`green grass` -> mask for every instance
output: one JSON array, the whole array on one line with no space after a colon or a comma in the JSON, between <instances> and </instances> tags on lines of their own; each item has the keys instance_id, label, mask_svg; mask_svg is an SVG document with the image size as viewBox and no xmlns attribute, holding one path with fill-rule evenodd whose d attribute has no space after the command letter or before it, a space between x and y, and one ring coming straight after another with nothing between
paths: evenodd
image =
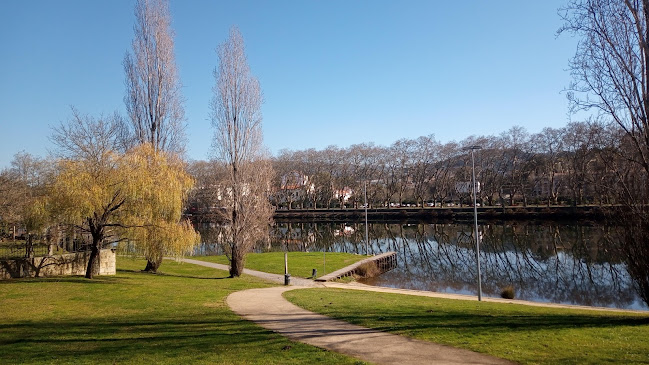
<instances>
[{"instance_id":1,"label":"green grass","mask_svg":"<svg viewBox=\"0 0 649 365\"><path fill-rule=\"evenodd\" d=\"M347 253L339 253L327 252L326 255L321 252L288 252L288 265L289 273L295 277L310 278L312 274L312 269L317 269L319 277L352 264L363 259L367 258L367 256ZM270 252L268 253L251 253L246 256L245 268L271 273L284 275L284 252ZM228 259L223 255L218 256L209 256L191 257L194 259L229 265ZM324 271L326 264L326 274Z\"/></svg>"},{"instance_id":2,"label":"green grass","mask_svg":"<svg viewBox=\"0 0 649 365\"><path fill-rule=\"evenodd\" d=\"M144 261L118 256L118 272L116 276L101 276L91 281L78 277L67 277L0 281L0 364L42 364L61 363L106 364L265 364L358 363L354 359L289 340L242 319L229 310L225 301L226 296L233 291L270 286L249 276L226 280L226 272L198 266L165 261L161 268L162 274L153 275L139 272L145 265Z\"/></svg>"},{"instance_id":3,"label":"green grass","mask_svg":"<svg viewBox=\"0 0 649 365\"><path fill-rule=\"evenodd\" d=\"M291 291L283 294L292 302L304 308L356 324L398 334L489 354L525 364L590 364L613 363L622 364L649 363L649 313L643 314L549 308L509 304L442 299L335 289L307 289Z\"/></svg>"}]
</instances>

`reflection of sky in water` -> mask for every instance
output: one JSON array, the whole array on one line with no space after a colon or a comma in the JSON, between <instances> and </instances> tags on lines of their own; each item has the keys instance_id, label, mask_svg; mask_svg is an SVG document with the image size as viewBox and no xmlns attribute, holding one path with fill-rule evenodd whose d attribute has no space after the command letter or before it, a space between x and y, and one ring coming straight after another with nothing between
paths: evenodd
<instances>
[{"instance_id":1,"label":"reflection of sky in water","mask_svg":"<svg viewBox=\"0 0 649 365\"><path fill-rule=\"evenodd\" d=\"M623 263L613 255L607 240L610 227L549 223L497 224L481 225L481 263L483 296L499 297L503 287L513 285L516 299L544 302L648 310L647 306L637 295ZM371 245L367 246L364 241L365 227L361 224L325 223L277 223L272 231L272 245L258 248L259 252L270 250L309 251L330 251L360 253L379 253L396 250L398 257L398 268L365 282L374 285L461 294L477 295L477 273L471 224L370 224L369 234ZM205 245L203 255L213 249Z\"/></svg>"}]
</instances>

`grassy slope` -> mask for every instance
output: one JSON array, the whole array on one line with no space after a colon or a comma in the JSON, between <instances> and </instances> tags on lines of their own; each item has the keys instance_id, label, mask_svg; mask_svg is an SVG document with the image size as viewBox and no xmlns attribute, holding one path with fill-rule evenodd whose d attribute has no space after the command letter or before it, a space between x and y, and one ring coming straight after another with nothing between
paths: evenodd
<instances>
[{"instance_id":1,"label":"grassy slope","mask_svg":"<svg viewBox=\"0 0 649 365\"><path fill-rule=\"evenodd\" d=\"M520 305L427 298L401 295L329 289L308 289L284 293L286 297L299 306L353 323L386 331L481 352L527 364L649 363L649 314L628 314L535 307Z\"/></svg>"},{"instance_id":2,"label":"grassy slope","mask_svg":"<svg viewBox=\"0 0 649 365\"><path fill-rule=\"evenodd\" d=\"M318 276L322 276L366 258L367 256L345 253L326 253L326 255L321 252L288 252L288 266L289 272L292 276L305 278L311 277L313 268L318 269ZM252 253L246 256L245 268L283 275L284 273L284 252L271 252L262 254ZM228 260L224 255L218 256L209 256L191 257L194 259L207 261L224 264L228 265ZM326 265L326 274L324 271L324 265Z\"/></svg>"},{"instance_id":3,"label":"grassy slope","mask_svg":"<svg viewBox=\"0 0 649 365\"><path fill-rule=\"evenodd\" d=\"M0 364L31 363L137 363L160 364L168 363L273 364L356 363L353 359L288 340L240 318L230 311L225 302L226 296L233 291L269 285L248 277L224 279L227 273L194 265L165 262L160 269L166 275L152 275L139 272L145 265L144 261L118 257L118 275L89 281L78 277L0 281Z\"/></svg>"}]
</instances>

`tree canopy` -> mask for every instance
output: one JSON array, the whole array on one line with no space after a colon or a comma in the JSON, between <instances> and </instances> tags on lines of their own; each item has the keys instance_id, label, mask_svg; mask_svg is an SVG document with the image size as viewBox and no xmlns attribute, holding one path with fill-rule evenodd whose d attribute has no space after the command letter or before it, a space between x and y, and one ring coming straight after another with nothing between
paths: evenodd
<instances>
[{"instance_id":1,"label":"tree canopy","mask_svg":"<svg viewBox=\"0 0 649 365\"><path fill-rule=\"evenodd\" d=\"M156 271L164 255L179 256L189 252L198 242L198 235L189 223L181 220L182 207L185 197L194 182L185 171L181 161L158 152L149 144L142 144L122 154L109 150L102 153L97 160L78 158L60 159L57 164L57 172L43 206L54 216L56 221L72 226L91 237L91 257L85 277L91 278L96 271L96 259L100 249L111 243L122 240L132 240L139 251L151 262L157 264L151 270Z\"/></svg>"}]
</instances>

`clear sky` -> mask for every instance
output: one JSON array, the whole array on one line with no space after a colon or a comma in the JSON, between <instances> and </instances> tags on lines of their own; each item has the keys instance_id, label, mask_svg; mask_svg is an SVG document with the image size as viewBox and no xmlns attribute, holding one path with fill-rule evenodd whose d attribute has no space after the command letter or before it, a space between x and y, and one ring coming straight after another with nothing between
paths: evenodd
<instances>
[{"instance_id":1,"label":"clear sky","mask_svg":"<svg viewBox=\"0 0 649 365\"><path fill-rule=\"evenodd\" d=\"M575 51L576 40L566 35L554 36L561 23L556 10L566 2L554 0L532 1L511 0L475 1L342 1L245 1L171 0L170 7L175 33L176 59L182 81L188 129L190 159L207 159L212 135L209 113L217 46L225 40L231 25L237 25L243 34L251 70L259 79L266 99L263 107L265 143L274 155L282 149L297 150L371 142L387 146L399 139L434 134L439 141L461 140L469 136L499 134L518 124L534 134L544 127L563 127L568 121L566 96L562 91L569 83L568 61ZM122 61L133 37L134 0L1 0L0 5L0 168L8 166L14 154L22 150L44 158L48 153L51 127L70 117L70 105L90 115L124 113L124 75Z\"/></svg>"}]
</instances>

